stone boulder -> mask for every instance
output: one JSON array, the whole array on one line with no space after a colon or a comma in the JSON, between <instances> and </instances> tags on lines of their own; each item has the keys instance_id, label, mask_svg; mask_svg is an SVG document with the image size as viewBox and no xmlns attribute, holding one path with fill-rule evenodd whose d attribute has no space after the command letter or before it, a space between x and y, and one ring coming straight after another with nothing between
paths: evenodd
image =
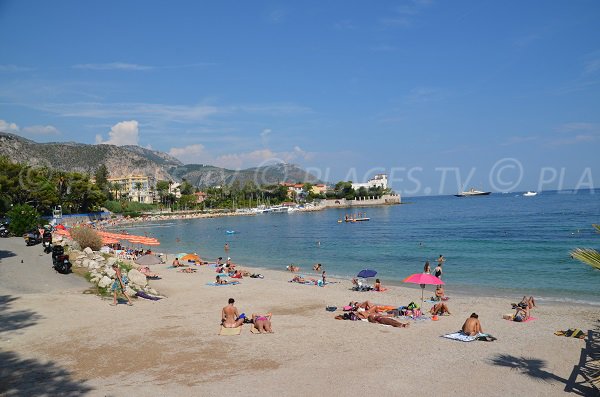
<instances>
[{"instance_id":1,"label":"stone boulder","mask_svg":"<svg viewBox=\"0 0 600 397\"><path fill-rule=\"evenodd\" d=\"M106 276L103 276L100 280L98 284L98 287L103 288L109 287L112 283L114 281L110 278Z\"/></svg>"},{"instance_id":2,"label":"stone boulder","mask_svg":"<svg viewBox=\"0 0 600 397\"><path fill-rule=\"evenodd\" d=\"M91 260L93 257L93 250L89 247L86 247L83 251Z\"/></svg>"},{"instance_id":3,"label":"stone boulder","mask_svg":"<svg viewBox=\"0 0 600 397\"><path fill-rule=\"evenodd\" d=\"M141 287L145 287L147 284L147 280L146 276L137 270L135 269L131 269L128 273L127 275L130 283Z\"/></svg>"},{"instance_id":4,"label":"stone boulder","mask_svg":"<svg viewBox=\"0 0 600 397\"><path fill-rule=\"evenodd\" d=\"M105 267L104 269L104 273L109 277L115 277L116 273L117 272L110 267Z\"/></svg>"},{"instance_id":5,"label":"stone boulder","mask_svg":"<svg viewBox=\"0 0 600 397\"><path fill-rule=\"evenodd\" d=\"M100 268L100 264L97 262L93 260L89 260L88 264L88 268L91 269L96 269Z\"/></svg>"},{"instance_id":6,"label":"stone boulder","mask_svg":"<svg viewBox=\"0 0 600 397\"><path fill-rule=\"evenodd\" d=\"M132 288L130 287L132 286L127 285L125 291L130 297L132 296L136 296L136 290Z\"/></svg>"},{"instance_id":7,"label":"stone boulder","mask_svg":"<svg viewBox=\"0 0 600 397\"><path fill-rule=\"evenodd\" d=\"M107 266L111 267L113 264L117 262L117 258L113 257L109 257L106 262Z\"/></svg>"}]
</instances>

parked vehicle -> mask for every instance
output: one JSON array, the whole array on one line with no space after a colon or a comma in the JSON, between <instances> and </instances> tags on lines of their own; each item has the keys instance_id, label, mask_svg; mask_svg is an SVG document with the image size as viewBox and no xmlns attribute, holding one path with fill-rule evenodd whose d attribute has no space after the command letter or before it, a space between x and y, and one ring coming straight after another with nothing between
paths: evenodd
<instances>
[{"instance_id":1,"label":"parked vehicle","mask_svg":"<svg viewBox=\"0 0 600 397\"><path fill-rule=\"evenodd\" d=\"M52 242L52 233L48 230L46 229L43 234L42 239L42 244L44 249L44 253L48 254L48 253L52 252L52 247L53 249Z\"/></svg>"},{"instance_id":2,"label":"parked vehicle","mask_svg":"<svg viewBox=\"0 0 600 397\"><path fill-rule=\"evenodd\" d=\"M64 248L59 245L52 247L52 252L53 268L58 272L62 274L67 274L71 272L72 265L69 260L69 256L64 254Z\"/></svg>"},{"instance_id":3,"label":"parked vehicle","mask_svg":"<svg viewBox=\"0 0 600 397\"><path fill-rule=\"evenodd\" d=\"M9 237L9 235L8 224L0 224L0 236L1 238L5 238Z\"/></svg>"},{"instance_id":4,"label":"parked vehicle","mask_svg":"<svg viewBox=\"0 0 600 397\"><path fill-rule=\"evenodd\" d=\"M30 246L38 244L42 242L42 236L39 231L38 229L32 229L32 230L24 234L23 236L25 240L27 246Z\"/></svg>"}]
</instances>

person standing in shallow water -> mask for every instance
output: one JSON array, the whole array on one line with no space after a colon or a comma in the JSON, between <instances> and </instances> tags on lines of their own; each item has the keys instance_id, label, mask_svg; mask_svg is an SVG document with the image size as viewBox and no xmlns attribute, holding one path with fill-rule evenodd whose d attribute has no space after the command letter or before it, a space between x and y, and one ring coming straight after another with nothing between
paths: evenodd
<instances>
[{"instance_id":1,"label":"person standing in shallow water","mask_svg":"<svg viewBox=\"0 0 600 397\"><path fill-rule=\"evenodd\" d=\"M225 243L224 248L224 250L226 253L230 251L229 250L230 248L228 243Z\"/></svg>"},{"instance_id":2,"label":"person standing in shallow water","mask_svg":"<svg viewBox=\"0 0 600 397\"><path fill-rule=\"evenodd\" d=\"M430 266L429 261L426 261L424 266L424 270L423 273L426 274L431 274L431 270ZM423 290L425 288L425 284L420 284L420 286Z\"/></svg>"},{"instance_id":3,"label":"person standing in shallow water","mask_svg":"<svg viewBox=\"0 0 600 397\"><path fill-rule=\"evenodd\" d=\"M443 271L442 270L442 263L438 263L437 267L434 270L434 276L440 279L442 278Z\"/></svg>"}]
</instances>

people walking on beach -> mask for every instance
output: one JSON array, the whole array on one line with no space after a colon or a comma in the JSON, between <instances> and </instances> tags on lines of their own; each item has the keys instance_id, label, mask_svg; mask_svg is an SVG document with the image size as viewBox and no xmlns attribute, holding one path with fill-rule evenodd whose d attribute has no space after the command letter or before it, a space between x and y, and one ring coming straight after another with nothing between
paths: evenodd
<instances>
[{"instance_id":1,"label":"people walking on beach","mask_svg":"<svg viewBox=\"0 0 600 397\"><path fill-rule=\"evenodd\" d=\"M325 285L326 283L326 273L324 270L322 273L322 284Z\"/></svg>"},{"instance_id":2,"label":"people walking on beach","mask_svg":"<svg viewBox=\"0 0 600 397\"><path fill-rule=\"evenodd\" d=\"M126 292L127 277L121 273L121 270L115 262L112 266L112 268L115 272L115 276L116 278L112 284L111 289L113 292L113 301L112 306L117 306L117 292L119 291L126 297L129 307L133 305L130 298Z\"/></svg>"},{"instance_id":3,"label":"people walking on beach","mask_svg":"<svg viewBox=\"0 0 600 397\"><path fill-rule=\"evenodd\" d=\"M241 326L244 321L244 317L240 317L237 309L234 305L235 301L233 298L229 298L227 306L223 307L222 312L222 318L221 323L223 327L228 328L236 328Z\"/></svg>"},{"instance_id":4,"label":"people walking on beach","mask_svg":"<svg viewBox=\"0 0 600 397\"><path fill-rule=\"evenodd\" d=\"M483 331L480 322L476 313L472 313L470 317L466 320L462 327L462 331L463 333L468 335L473 336L477 335L479 333L483 333Z\"/></svg>"},{"instance_id":5,"label":"people walking on beach","mask_svg":"<svg viewBox=\"0 0 600 397\"><path fill-rule=\"evenodd\" d=\"M253 326L261 333L273 333L271 321L272 313L268 313L265 315L252 314Z\"/></svg>"},{"instance_id":6,"label":"people walking on beach","mask_svg":"<svg viewBox=\"0 0 600 397\"><path fill-rule=\"evenodd\" d=\"M440 279L442 278L442 273L443 273L442 269L442 265L443 261L442 262L438 262L438 264L434 270L434 276Z\"/></svg>"}]
</instances>

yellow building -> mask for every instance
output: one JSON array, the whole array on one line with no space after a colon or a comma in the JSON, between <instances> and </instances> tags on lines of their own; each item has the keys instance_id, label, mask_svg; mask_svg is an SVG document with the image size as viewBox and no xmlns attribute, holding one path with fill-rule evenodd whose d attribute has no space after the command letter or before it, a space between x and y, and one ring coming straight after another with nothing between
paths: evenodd
<instances>
[{"instance_id":1,"label":"yellow building","mask_svg":"<svg viewBox=\"0 0 600 397\"><path fill-rule=\"evenodd\" d=\"M130 176L116 177L107 179L112 186L111 190L115 193L116 199L124 198L127 197L131 201L146 203L150 204L154 202L154 194L156 186L156 181L154 177L141 175L128 175ZM113 187L115 186L120 186L117 188Z\"/></svg>"}]
</instances>

